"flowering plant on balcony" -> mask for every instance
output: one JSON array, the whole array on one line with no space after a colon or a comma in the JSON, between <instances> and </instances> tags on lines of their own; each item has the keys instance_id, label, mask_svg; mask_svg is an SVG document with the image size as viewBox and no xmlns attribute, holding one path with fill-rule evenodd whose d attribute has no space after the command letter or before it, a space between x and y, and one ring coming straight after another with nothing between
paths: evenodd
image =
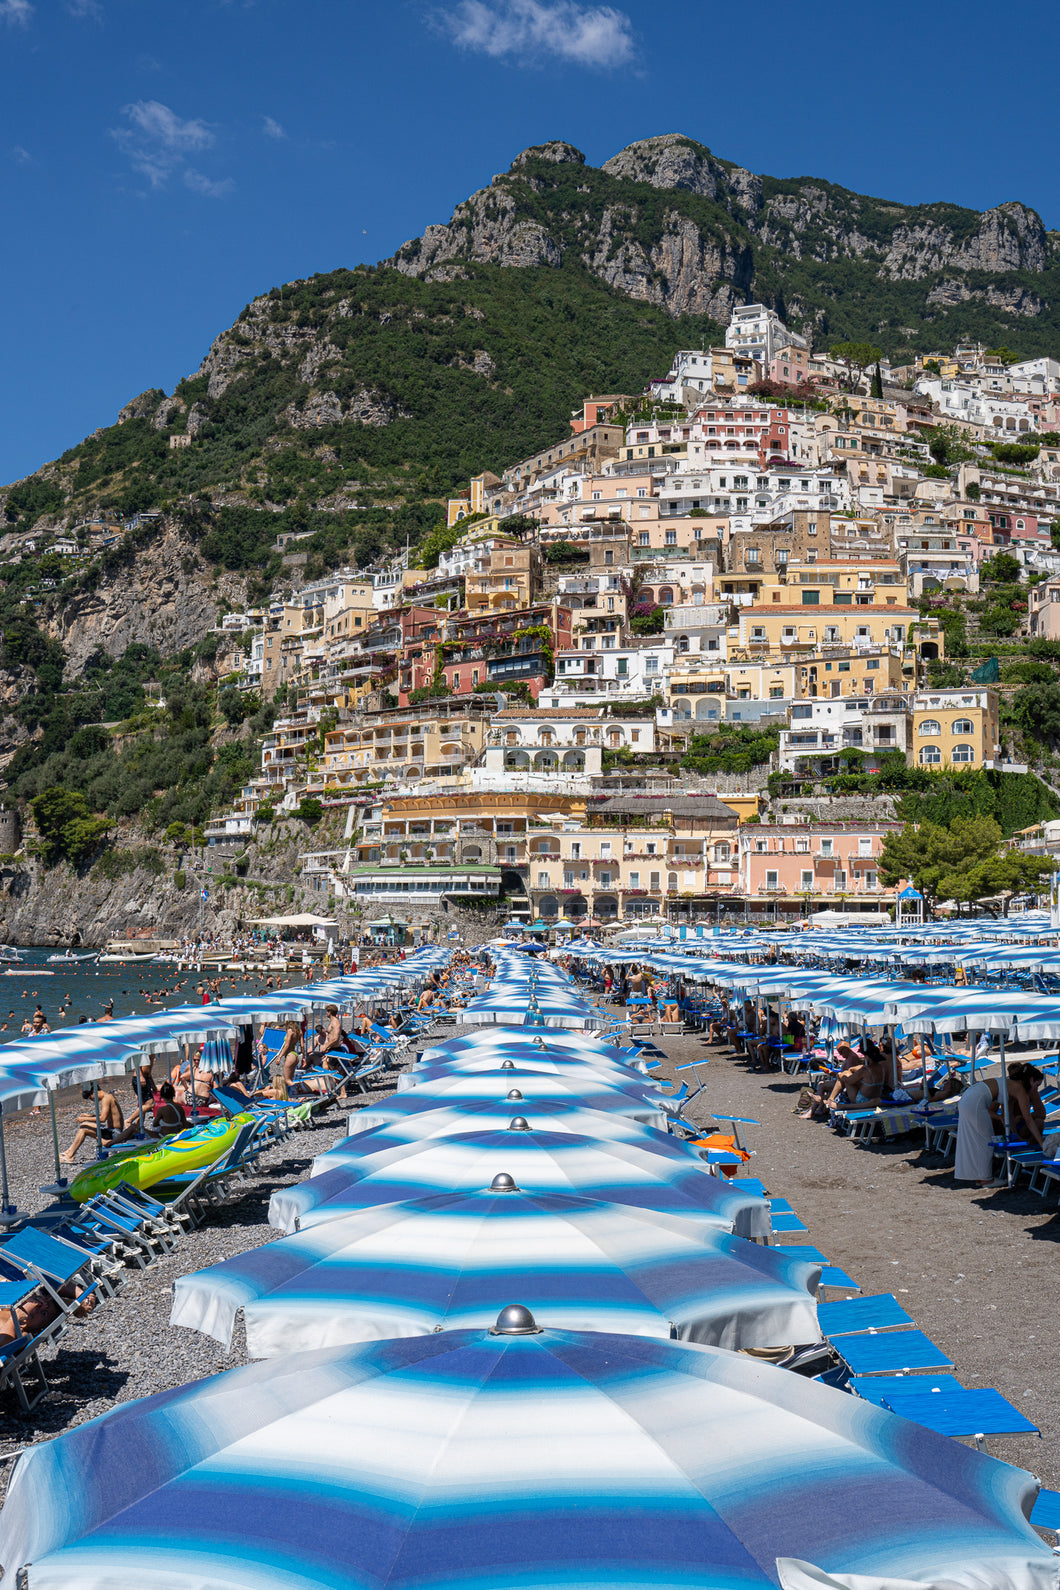
<instances>
[{"instance_id":1,"label":"flowering plant on balcony","mask_svg":"<svg viewBox=\"0 0 1060 1590\"><path fill-rule=\"evenodd\" d=\"M634 889L626 889L624 892L627 897L638 897L645 896L648 892L643 889L638 888Z\"/></svg>"}]
</instances>

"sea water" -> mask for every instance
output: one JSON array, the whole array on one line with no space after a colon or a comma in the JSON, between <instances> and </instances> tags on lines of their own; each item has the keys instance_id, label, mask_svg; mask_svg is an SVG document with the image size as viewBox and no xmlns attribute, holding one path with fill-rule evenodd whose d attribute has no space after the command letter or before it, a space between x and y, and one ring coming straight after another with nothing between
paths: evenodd
<instances>
[{"instance_id":1,"label":"sea water","mask_svg":"<svg viewBox=\"0 0 1060 1590\"><path fill-rule=\"evenodd\" d=\"M202 973L180 970L170 963L145 961L100 964L92 961L48 966L48 957L57 953L54 947L36 946L23 950L17 963L0 967L0 1045L20 1036L24 1020L31 1019L39 1004L52 1031L78 1024L82 1015L92 1022L102 1017L111 1000L115 1019L185 1004L201 1004L200 984L220 978L220 994L223 998L255 994L265 988L266 978L283 977L283 986L301 985L312 974L295 965L286 974L260 970L248 978L211 968Z\"/></svg>"}]
</instances>

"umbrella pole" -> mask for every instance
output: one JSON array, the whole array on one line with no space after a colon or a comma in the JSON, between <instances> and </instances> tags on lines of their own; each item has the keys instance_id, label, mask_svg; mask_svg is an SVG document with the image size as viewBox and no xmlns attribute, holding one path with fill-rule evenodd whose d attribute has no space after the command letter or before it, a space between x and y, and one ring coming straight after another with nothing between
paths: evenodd
<instances>
[{"instance_id":1,"label":"umbrella pole","mask_svg":"<svg viewBox=\"0 0 1060 1590\"><path fill-rule=\"evenodd\" d=\"M102 1127L99 1102L99 1089L98 1080L93 1080L93 1093L97 1154L97 1160L102 1160L104 1157L102 1139Z\"/></svg>"},{"instance_id":2,"label":"umbrella pole","mask_svg":"<svg viewBox=\"0 0 1060 1590\"><path fill-rule=\"evenodd\" d=\"M139 1114L139 1132L142 1137L144 1133L144 1105L142 1071L142 1060L137 1062L136 1071L136 1086Z\"/></svg>"},{"instance_id":3,"label":"umbrella pole","mask_svg":"<svg viewBox=\"0 0 1060 1590\"><path fill-rule=\"evenodd\" d=\"M198 1115L195 1085L195 1070L192 1043L187 1043L186 1048L189 1071L189 1096L191 1107L191 1119L193 1125L197 1124Z\"/></svg>"},{"instance_id":4,"label":"umbrella pole","mask_svg":"<svg viewBox=\"0 0 1060 1590\"><path fill-rule=\"evenodd\" d=\"M56 1187L65 1188L67 1184L67 1180L63 1173L60 1159L55 1096L54 1090L49 1089L49 1099L56 1180Z\"/></svg>"},{"instance_id":5,"label":"umbrella pole","mask_svg":"<svg viewBox=\"0 0 1060 1590\"><path fill-rule=\"evenodd\" d=\"M1010 1134L1010 1103L1007 1080L1007 1070L1005 1058L1005 1034L1003 1030L999 1033L1000 1067L999 1089L1002 1108L1003 1127L1005 1142L1005 1167L1006 1179L1011 1187L1013 1168L1008 1146Z\"/></svg>"},{"instance_id":6,"label":"umbrella pole","mask_svg":"<svg viewBox=\"0 0 1060 1590\"><path fill-rule=\"evenodd\" d=\"M896 1025L892 1025L890 1029L890 1038L892 1081L892 1086L896 1089L899 1085L899 1068L897 1050ZM923 1103L927 1104L926 1090L925 1086Z\"/></svg>"},{"instance_id":7,"label":"umbrella pole","mask_svg":"<svg viewBox=\"0 0 1060 1590\"><path fill-rule=\"evenodd\" d=\"M17 1216L17 1211L15 1205L11 1203L10 1196L3 1126L3 1112L0 1106L0 1194L2 1194L2 1205L0 1205L0 1224L11 1224Z\"/></svg>"}]
</instances>

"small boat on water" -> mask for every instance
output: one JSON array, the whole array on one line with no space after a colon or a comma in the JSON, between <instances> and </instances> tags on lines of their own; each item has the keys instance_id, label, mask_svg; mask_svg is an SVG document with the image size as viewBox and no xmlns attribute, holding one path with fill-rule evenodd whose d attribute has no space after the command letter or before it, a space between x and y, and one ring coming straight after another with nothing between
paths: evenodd
<instances>
[{"instance_id":1,"label":"small boat on water","mask_svg":"<svg viewBox=\"0 0 1060 1590\"><path fill-rule=\"evenodd\" d=\"M99 952L90 952L74 954L72 950L52 955L47 958L47 964L66 965L96 960Z\"/></svg>"},{"instance_id":2,"label":"small boat on water","mask_svg":"<svg viewBox=\"0 0 1060 1590\"><path fill-rule=\"evenodd\" d=\"M154 952L140 953L130 952L132 953L119 953L101 954L98 958L100 964L126 964L155 961L157 958Z\"/></svg>"},{"instance_id":3,"label":"small boat on water","mask_svg":"<svg viewBox=\"0 0 1060 1590\"><path fill-rule=\"evenodd\" d=\"M39 967L20 967L16 968L8 966L4 968L3 975L7 976L40 977L49 977L56 976L55 972Z\"/></svg>"}]
</instances>

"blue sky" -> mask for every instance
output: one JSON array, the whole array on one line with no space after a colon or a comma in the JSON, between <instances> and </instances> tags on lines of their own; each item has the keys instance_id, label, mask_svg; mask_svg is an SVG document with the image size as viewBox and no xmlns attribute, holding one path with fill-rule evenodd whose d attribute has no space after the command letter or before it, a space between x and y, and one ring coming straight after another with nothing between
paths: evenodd
<instances>
[{"instance_id":1,"label":"blue sky","mask_svg":"<svg viewBox=\"0 0 1060 1590\"><path fill-rule=\"evenodd\" d=\"M505 167L528 144L563 136L598 164L636 138L680 130L752 169L780 176L815 174L870 194L911 202L947 199L981 209L1018 196L1060 228L1054 77L1060 28L1056 6L1030 2L1010 27L982 0L933 7L896 0L885 8L812 0L800 7L764 0L755 5L576 5L569 0L0 0L0 192L5 226L0 262L7 311L0 390L0 482L18 478L113 418L121 404L148 386L173 387L254 294L288 279L387 255Z\"/></svg>"}]
</instances>

